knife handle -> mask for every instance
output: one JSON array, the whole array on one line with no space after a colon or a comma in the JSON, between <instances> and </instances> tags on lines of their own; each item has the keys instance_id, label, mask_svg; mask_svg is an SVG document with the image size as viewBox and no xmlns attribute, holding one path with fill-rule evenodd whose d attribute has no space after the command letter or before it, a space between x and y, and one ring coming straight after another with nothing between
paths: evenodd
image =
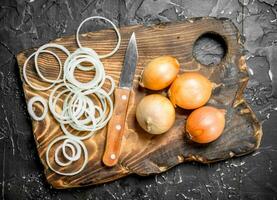
<instances>
[{"instance_id":1,"label":"knife handle","mask_svg":"<svg viewBox=\"0 0 277 200\"><path fill-rule=\"evenodd\" d=\"M106 143L104 154L102 160L105 165L111 167L117 164L121 149L121 145L122 139L124 133L124 129L129 100L130 93L129 89L116 88L114 94L114 107L113 114L108 124L107 132Z\"/></svg>"}]
</instances>

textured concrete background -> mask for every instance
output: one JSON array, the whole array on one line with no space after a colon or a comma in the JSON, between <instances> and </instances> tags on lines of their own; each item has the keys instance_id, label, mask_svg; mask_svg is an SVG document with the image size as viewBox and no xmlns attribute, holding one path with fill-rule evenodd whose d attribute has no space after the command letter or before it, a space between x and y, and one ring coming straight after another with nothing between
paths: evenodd
<instances>
[{"instance_id":1,"label":"textured concrete background","mask_svg":"<svg viewBox=\"0 0 277 200\"><path fill-rule=\"evenodd\" d=\"M0 177L1 191L0 199L105 199L160 199L256 199L277 199L277 99L271 94L277 94L277 0L212 0L208 1L192 0L78 0L0 0L0 159ZM176 167L160 175L145 177L132 176L114 182L93 187L63 191L51 189L45 179L35 146L31 128L31 123L27 112L15 57L17 53L27 48L38 46L56 38L74 34L81 20L93 15L100 15L108 17L119 26L124 26L134 24L151 24L160 22L181 20L192 17L205 16L227 17L232 19L244 36L245 51L251 79L245 93L247 99L263 123L264 135L260 149L250 155L211 165L203 165L196 163L184 164ZM108 25L99 23L97 27L102 28ZM273 75L271 80L269 74L269 68Z\"/></svg>"}]
</instances>

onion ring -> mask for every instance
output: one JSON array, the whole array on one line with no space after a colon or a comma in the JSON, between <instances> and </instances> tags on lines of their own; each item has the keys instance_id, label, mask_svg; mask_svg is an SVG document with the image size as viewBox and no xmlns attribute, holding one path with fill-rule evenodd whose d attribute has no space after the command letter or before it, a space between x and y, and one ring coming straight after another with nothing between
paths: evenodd
<instances>
[{"instance_id":1,"label":"onion ring","mask_svg":"<svg viewBox=\"0 0 277 200\"><path fill-rule=\"evenodd\" d=\"M41 87L35 86L29 81L27 76L26 71L27 64L32 57L35 56L36 52L35 52L29 56L26 60L23 66L23 76L25 81L29 86L35 90L44 91L48 90L53 87L56 83L54 82L50 85L47 87ZM59 59L56 54L50 51L46 50L41 50L41 52L52 54L58 61ZM60 80L59 79L61 75L61 69L60 72L56 80Z\"/></svg>"},{"instance_id":2,"label":"onion ring","mask_svg":"<svg viewBox=\"0 0 277 200\"><path fill-rule=\"evenodd\" d=\"M81 172L85 167L88 162L88 152L86 147L82 141L74 138L74 137L64 135L56 138L49 144L47 149L46 152L46 160L47 164L51 170L58 174L68 176L72 176L77 174ZM69 159L69 162L61 164L64 166L66 166L70 164L74 161L78 160L81 156L81 149L83 150L84 158L84 160L82 166L77 170L73 172L62 172L55 169L51 164L49 160L49 153L52 146L57 142L62 141L60 140L65 140L63 144L59 145L55 150L55 154L54 159L57 164L60 163L62 163L58 158L58 153L62 148L64 157L66 154L64 153L66 144L64 144L65 143L69 143L75 147L76 151L72 151L72 155L71 158L76 157L73 159ZM70 157L68 154L66 155L69 157ZM78 155L77 157L75 156Z\"/></svg>"},{"instance_id":3,"label":"onion ring","mask_svg":"<svg viewBox=\"0 0 277 200\"><path fill-rule=\"evenodd\" d=\"M81 48L82 46L79 39L79 34L80 30L84 23L90 20L97 19L101 19L106 21L110 23L113 27L117 35L118 39L117 45L116 46L110 53L103 55L99 55L99 58L106 58L111 56L119 49L121 41L121 36L119 31L114 23L110 20L104 17L100 16L91 16L93 17L89 17L82 21L77 30L76 34L76 38L78 46Z\"/></svg>"},{"instance_id":4,"label":"onion ring","mask_svg":"<svg viewBox=\"0 0 277 200\"><path fill-rule=\"evenodd\" d=\"M78 59L74 59L68 62L68 65L64 67L64 78L69 82L75 86L79 88L84 90L86 89L95 88L97 85L99 88L99 82L100 84L103 79L103 77L105 74L104 68L102 63L98 60L92 57L86 56L82 57L84 58ZM76 67L83 62L89 62L93 64L94 64L95 73L96 73L94 77L91 81L84 83L77 80L74 76L74 72Z\"/></svg>"},{"instance_id":5,"label":"onion ring","mask_svg":"<svg viewBox=\"0 0 277 200\"><path fill-rule=\"evenodd\" d=\"M36 51L35 56L35 67L38 74L40 78L46 82L53 83L57 83L62 82L62 78L61 80L55 79L57 80L53 80L45 78L41 72L40 72L38 64L38 57L40 53L45 51L46 48L55 48L59 49L65 53L68 57L70 54L70 52L63 46L58 44L50 43L51 44L46 44L42 46ZM61 62L61 61L58 56L54 53L52 51L52 55L55 55L55 57L58 61L61 67ZM61 68L60 69L60 74L61 72Z\"/></svg>"},{"instance_id":6,"label":"onion ring","mask_svg":"<svg viewBox=\"0 0 277 200\"><path fill-rule=\"evenodd\" d=\"M46 103L45 99L40 96L35 96L31 98L28 102L27 108L30 115L33 119L37 121L41 121L45 118L48 111L47 103ZM33 104L36 102L40 102L42 105L44 109L42 114L41 116L37 116L33 110Z\"/></svg>"}]
</instances>

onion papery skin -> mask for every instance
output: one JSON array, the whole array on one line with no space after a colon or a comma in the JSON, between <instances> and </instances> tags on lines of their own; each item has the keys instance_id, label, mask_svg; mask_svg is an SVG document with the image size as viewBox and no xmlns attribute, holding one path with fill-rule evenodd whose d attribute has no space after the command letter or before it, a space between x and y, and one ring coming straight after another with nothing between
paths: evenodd
<instances>
[{"instance_id":1,"label":"onion papery skin","mask_svg":"<svg viewBox=\"0 0 277 200\"><path fill-rule=\"evenodd\" d=\"M189 116L186 123L185 130L188 133L191 140L197 143L206 144L204 143L209 143L216 140L223 132L225 125L225 115L226 111L221 109L218 109L214 107L210 106L204 106L193 111Z\"/></svg>"},{"instance_id":2,"label":"onion papery skin","mask_svg":"<svg viewBox=\"0 0 277 200\"><path fill-rule=\"evenodd\" d=\"M171 56L162 56L154 59L150 61L144 69L144 70L142 74L140 82L140 86L151 90L161 90L167 87L173 82L177 75L179 71L180 65L177 59Z\"/></svg>"},{"instance_id":3,"label":"onion papery skin","mask_svg":"<svg viewBox=\"0 0 277 200\"><path fill-rule=\"evenodd\" d=\"M213 85L206 77L198 73L192 72L188 73L185 73L178 76L172 84L168 92L169 97L174 106L176 107L176 105L182 108L187 109L195 109L200 107L206 104L210 98L212 93Z\"/></svg>"},{"instance_id":4,"label":"onion papery skin","mask_svg":"<svg viewBox=\"0 0 277 200\"><path fill-rule=\"evenodd\" d=\"M136 110L136 117L139 124L144 130L151 134L160 134L164 133L170 129L173 125L175 121L175 110L171 102L165 97L159 94L153 94L151 95L145 96L139 103Z\"/></svg>"}]
</instances>

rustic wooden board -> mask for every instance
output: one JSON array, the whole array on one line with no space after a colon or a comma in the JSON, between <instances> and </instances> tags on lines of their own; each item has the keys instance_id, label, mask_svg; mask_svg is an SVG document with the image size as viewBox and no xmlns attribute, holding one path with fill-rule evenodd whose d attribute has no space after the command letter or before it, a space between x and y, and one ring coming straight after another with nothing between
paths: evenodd
<instances>
[{"instance_id":1,"label":"rustic wooden board","mask_svg":"<svg viewBox=\"0 0 277 200\"><path fill-rule=\"evenodd\" d=\"M101 130L95 137L85 141L89 154L89 162L83 171L77 175L68 177L55 174L48 167L45 160L45 154L48 144L56 137L63 134L59 126L49 112L44 121L40 122L32 121L34 136L40 158L45 169L45 173L48 181L54 188L63 188L78 187L97 184L115 180L133 173L144 176L155 173L161 173L178 164L189 161L198 161L204 163L210 163L249 153L258 148L262 135L261 126L254 114L243 98L243 92L248 80L245 63L242 54L242 48L238 31L230 21L225 19L201 18L195 18L184 22L162 24L149 27L145 27L141 25L121 28L122 42L120 49L114 56L103 60L105 67L106 73L110 75L118 82L127 43L132 32L136 33L139 54L139 58L127 117L126 132L123 139L123 146L118 165L111 168L105 167L101 161L105 144L106 129ZM166 54L173 55L180 61L182 69L193 69L200 66L200 72L214 82L222 85L215 90L208 104L227 109L226 122L226 127L222 136L216 141L207 145L200 145L190 142L185 136L183 129L188 112L181 109L176 109L177 115L174 127L165 134L158 136L149 135L140 128L136 122L135 115L136 105L142 97L152 92L138 87L138 79L145 64L152 58ZM192 50L195 40L206 32L214 32L222 35L228 46L227 53L222 62L218 65L203 66L196 61L192 55ZM109 52L115 42L115 37L112 30L104 30L96 32L83 34L81 40L85 46L94 48L99 53ZM46 55L41 55L39 61L43 73L54 78L58 70L57 63ZM77 48L74 35L53 41L66 47L72 52ZM40 95L48 99L50 91L44 92L33 91L23 80L23 85L26 101L34 95ZM21 52L17 57L21 75L24 62L34 49ZM34 71L33 63L30 62L27 72L33 82L38 83L38 79ZM81 80L89 80L90 74L76 73ZM64 171L78 168L80 163L76 163ZM65 61L65 55L57 51L58 55ZM42 108L38 107L38 114Z\"/></svg>"}]
</instances>

